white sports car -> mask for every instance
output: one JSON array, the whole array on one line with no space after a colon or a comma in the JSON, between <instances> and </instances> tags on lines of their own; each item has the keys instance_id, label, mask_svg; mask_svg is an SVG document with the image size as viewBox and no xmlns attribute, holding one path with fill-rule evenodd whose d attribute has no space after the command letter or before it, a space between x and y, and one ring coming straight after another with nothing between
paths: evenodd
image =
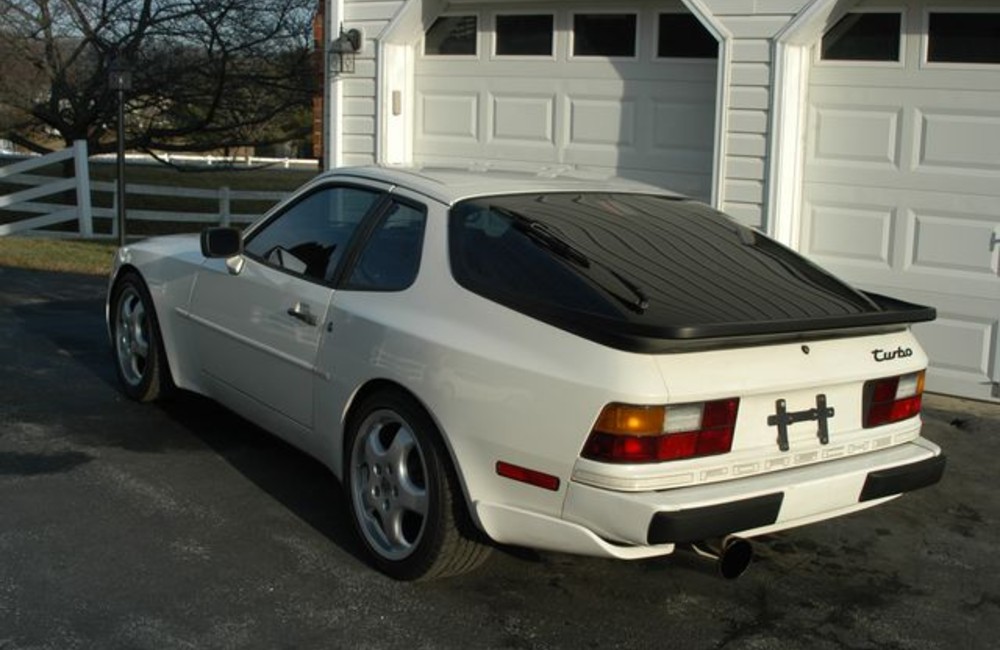
<instances>
[{"instance_id":1,"label":"white sports car","mask_svg":"<svg viewBox=\"0 0 1000 650\"><path fill-rule=\"evenodd\" d=\"M374 566L397 579L429 578L468 571L486 558L490 541L627 560L662 555L693 545L715 550L725 575L738 575L751 559L746 538L854 512L940 480L945 464L939 448L919 435L925 356L907 325L935 317L931 309L853 290L795 253L703 204L635 183L495 172L348 168L319 176L243 232L214 227L197 236L163 237L124 247L117 253L107 304L109 329L123 391L136 400L154 400L175 387L207 395L319 459L343 482L354 527Z\"/></svg>"}]
</instances>

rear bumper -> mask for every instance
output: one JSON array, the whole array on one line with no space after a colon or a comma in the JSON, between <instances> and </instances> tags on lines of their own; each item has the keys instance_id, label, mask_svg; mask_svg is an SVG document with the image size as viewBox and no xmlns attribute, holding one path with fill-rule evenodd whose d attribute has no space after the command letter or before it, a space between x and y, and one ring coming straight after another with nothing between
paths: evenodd
<instances>
[{"instance_id":1,"label":"rear bumper","mask_svg":"<svg viewBox=\"0 0 1000 650\"><path fill-rule=\"evenodd\" d=\"M935 484L942 478L946 462L944 454L919 462L869 473L859 499L861 501L867 501L912 491Z\"/></svg>"},{"instance_id":2,"label":"rear bumper","mask_svg":"<svg viewBox=\"0 0 1000 650\"><path fill-rule=\"evenodd\" d=\"M777 492L734 502L673 512L659 512L654 514L648 528L647 544L687 543L724 536L743 530L751 530L775 525L779 520L785 492ZM869 472L857 501L861 503L901 494L937 483L942 477L945 465L945 457L941 455L883 470Z\"/></svg>"},{"instance_id":3,"label":"rear bumper","mask_svg":"<svg viewBox=\"0 0 1000 650\"><path fill-rule=\"evenodd\" d=\"M658 512L653 515L648 527L647 543L651 545L670 543L688 543L725 536L737 530L751 529L774 524L778 519L784 497L783 493L779 492L729 503L671 512Z\"/></svg>"},{"instance_id":4,"label":"rear bumper","mask_svg":"<svg viewBox=\"0 0 1000 650\"><path fill-rule=\"evenodd\" d=\"M576 483L568 485L562 518L594 531L599 536L614 543L647 546L671 545L736 534L750 537L838 516L873 506L906 492L935 483L941 478L945 462L938 447L921 437L911 442L875 452L760 476L680 489L634 493L617 492Z\"/></svg>"},{"instance_id":5,"label":"rear bumper","mask_svg":"<svg viewBox=\"0 0 1000 650\"><path fill-rule=\"evenodd\" d=\"M866 454L768 474L700 486L658 491L622 492L569 482L562 517L553 517L514 506L485 502L473 503L477 519L488 535L496 541L558 551L624 559L634 559L673 553L675 545L730 535L750 537L836 517L883 503L900 494L936 483L941 478L945 463L939 447L921 437L911 442Z\"/></svg>"}]
</instances>

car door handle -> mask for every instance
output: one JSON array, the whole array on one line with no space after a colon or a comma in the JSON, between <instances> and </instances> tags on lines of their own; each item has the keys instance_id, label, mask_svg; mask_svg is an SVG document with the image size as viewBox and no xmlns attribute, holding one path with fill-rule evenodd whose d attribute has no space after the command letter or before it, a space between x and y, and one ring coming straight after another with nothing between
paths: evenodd
<instances>
[{"instance_id":1,"label":"car door handle","mask_svg":"<svg viewBox=\"0 0 1000 650\"><path fill-rule=\"evenodd\" d=\"M294 306L287 309L286 313L290 316L307 324L313 326L317 325L317 319L311 312L308 305L300 302Z\"/></svg>"}]
</instances>

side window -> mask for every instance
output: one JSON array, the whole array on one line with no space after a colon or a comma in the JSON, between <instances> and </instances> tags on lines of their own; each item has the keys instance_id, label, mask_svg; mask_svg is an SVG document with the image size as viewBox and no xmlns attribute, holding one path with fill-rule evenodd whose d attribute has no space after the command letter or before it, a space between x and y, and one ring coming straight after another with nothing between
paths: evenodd
<instances>
[{"instance_id":1,"label":"side window","mask_svg":"<svg viewBox=\"0 0 1000 650\"><path fill-rule=\"evenodd\" d=\"M437 18L425 34L424 55L466 55L473 56L477 54L478 21L476 15L465 15L461 16L445 16Z\"/></svg>"},{"instance_id":2,"label":"side window","mask_svg":"<svg viewBox=\"0 0 1000 650\"><path fill-rule=\"evenodd\" d=\"M390 206L387 214L371 235L350 275L346 288L357 290L386 291L400 291L409 287L416 279L420 264L426 215L424 208L396 202Z\"/></svg>"},{"instance_id":3,"label":"side window","mask_svg":"<svg viewBox=\"0 0 1000 650\"><path fill-rule=\"evenodd\" d=\"M381 194L375 191L349 187L321 188L301 199L255 233L245 244L245 251L248 255L275 267L322 282L330 280L358 225Z\"/></svg>"},{"instance_id":4,"label":"side window","mask_svg":"<svg viewBox=\"0 0 1000 650\"><path fill-rule=\"evenodd\" d=\"M867 61L896 62L900 60L901 22L903 17L899 13L862 12L864 13L848 13L823 35L821 43L821 59L836 61Z\"/></svg>"}]
</instances>

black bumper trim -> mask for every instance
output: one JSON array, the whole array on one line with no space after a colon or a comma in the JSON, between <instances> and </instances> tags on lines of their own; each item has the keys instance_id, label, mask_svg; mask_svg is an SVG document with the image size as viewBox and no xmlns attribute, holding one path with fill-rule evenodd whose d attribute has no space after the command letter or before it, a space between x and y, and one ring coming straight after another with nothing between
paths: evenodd
<instances>
[{"instance_id":1,"label":"black bumper trim","mask_svg":"<svg viewBox=\"0 0 1000 650\"><path fill-rule=\"evenodd\" d=\"M860 502L876 499L911 491L938 483L942 477L946 461L943 454L935 457L907 465L872 472L868 474L859 499Z\"/></svg>"},{"instance_id":2,"label":"black bumper trim","mask_svg":"<svg viewBox=\"0 0 1000 650\"><path fill-rule=\"evenodd\" d=\"M650 522L647 535L647 544L688 543L724 536L736 532L755 528L772 524L776 522L785 495L781 492L718 505L673 512L660 512L655 514Z\"/></svg>"}]
</instances>

